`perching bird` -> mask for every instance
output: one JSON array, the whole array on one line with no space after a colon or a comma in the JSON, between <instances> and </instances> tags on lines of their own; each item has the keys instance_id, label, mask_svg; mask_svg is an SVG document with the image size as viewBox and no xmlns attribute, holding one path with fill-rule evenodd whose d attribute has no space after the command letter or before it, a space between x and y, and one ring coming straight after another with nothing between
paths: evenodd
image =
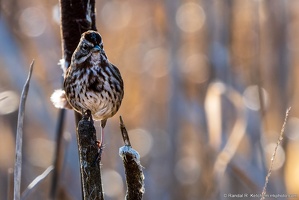
<instances>
[{"instance_id":1,"label":"perching bird","mask_svg":"<svg viewBox=\"0 0 299 200\"><path fill-rule=\"evenodd\" d=\"M88 31L82 34L80 41L72 56L70 66L68 67L64 76L64 90L56 90L51 97L51 99L56 108L72 108L83 115L88 111L90 111L93 119L101 121L101 144L104 136L103 130L106 124L107 119L115 115L120 107L124 94L124 89L122 77L117 67L111 63L109 61L105 53L101 36L97 31Z\"/></svg>"}]
</instances>

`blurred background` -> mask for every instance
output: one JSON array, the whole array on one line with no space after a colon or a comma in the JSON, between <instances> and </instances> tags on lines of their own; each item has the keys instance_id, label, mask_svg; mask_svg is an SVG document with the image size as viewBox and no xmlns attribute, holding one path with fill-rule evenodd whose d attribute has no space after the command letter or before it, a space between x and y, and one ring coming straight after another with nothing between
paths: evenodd
<instances>
[{"instance_id":1,"label":"blurred background","mask_svg":"<svg viewBox=\"0 0 299 200\"><path fill-rule=\"evenodd\" d=\"M299 199L299 105L299 93L298 89L299 61L299 0L169 0L165 1L109 0L96 0L97 27L103 38L105 50L110 61L119 67L125 83L125 96L120 110L112 119L108 120L105 137L105 146L102 162L102 176L106 200L119 200L124 198L126 188L122 163L117 151L123 144L119 128L118 116L122 115L130 136L133 147L140 153L145 175L145 200L196 200L233 199L225 196L231 194L261 194L271 157L278 139L287 107L292 106L283 141L278 148L267 192L269 194L293 195L293 199ZM32 180L53 164L54 157L58 111L50 102L50 97L54 89L61 88L62 72L58 64L62 56L61 47L59 5L57 0L38 1L34 0L0 0L0 189L0 199L7 199L12 182L11 171L14 165L15 138L18 107L21 90L28 74L30 62L35 59L34 70L26 106L23 150L22 187L23 191ZM73 111L67 111L63 146L65 155L63 169L59 183L59 199L81 199L79 169ZM49 175L28 199L47 199L49 195L51 180ZM96 123L96 129L100 131L100 124Z\"/></svg>"}]
</instances>

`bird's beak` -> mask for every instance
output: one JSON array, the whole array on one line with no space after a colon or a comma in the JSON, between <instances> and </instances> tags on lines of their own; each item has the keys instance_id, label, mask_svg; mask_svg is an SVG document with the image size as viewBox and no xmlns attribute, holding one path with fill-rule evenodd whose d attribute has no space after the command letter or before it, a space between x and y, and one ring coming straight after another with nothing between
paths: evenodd
<instances>
[{"instance_id":1,"label":"bird's beak","mask_svg":"<svg viewBox=\"0 0 299 200\"><path fill-rule=\"evenodd\" d=\"M100 52L102 50L100 46L99 45L95 45L92 49L92 52Z\"/></svg>"}]
</instances>

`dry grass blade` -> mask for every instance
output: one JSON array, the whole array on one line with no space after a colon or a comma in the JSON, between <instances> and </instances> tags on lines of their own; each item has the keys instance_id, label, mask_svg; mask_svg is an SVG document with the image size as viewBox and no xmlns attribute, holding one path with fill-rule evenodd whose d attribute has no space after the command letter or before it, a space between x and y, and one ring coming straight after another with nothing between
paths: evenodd
<instances>
[{"instance_id":1,"label":"dry grass blade","mask_svg":"<svg viewBox=\"0 0 299 200\"><path fill-rule=\"evenodd\" d=\"M233 128L232 132L227 141L223 149L218 155L216 159L214 167L214 171L218 174L219 177L222 177L228 165L235 154L245 134L246 124L246 117L245 113L244 106L241 102L243 102L242 100L242 96L232 88L227 88L228 93L228 97L237 109L237 114L238 116Z\"/></svg>"},{"instance_id":2,"label":"dry grass blade","mask_svg":"<svg viewBox=\"0 0 299 200\"><path fill-rule=\"evenodd\" d=\"M270 167L269 167L265 182L264 188L263 188L261 200L264 200L265 198L267 187L271 173L272 173L272 170L276 155L277 151L278 148L280 144L283 139L283 136L285 129L286 124L288 119L289 113L291 109L291 107L289 107L286 112L286 113L283 125L278 139L272 156L271 159Z\"/></svg>"},{"instance_id":3,"label":"dry grass blade","mask_svg":"<svg viewBox=\"0 0 299 200\"><path fill-rule=\"evenodd\" d=\"M42 174L38 176L30 183L26 189L22 194L22 198L20 199L24 200L27 199L30 194L34 191L41 182L43 180L49 175L52 170L53 172L54 167L52 165L48 167Z\"/></svg>"},{"instance_id":4,"label":"dry grass blade","mask_svg":"<svg viewBox=\"0 0 299 200\"><path fill-rule=\"evenodd\" d=\"M17 130L16 139L16 151L15 149L16 156L14 172L14 200L19 200L20 198L21 175L22 159L22 147L23 129L23 125L25 109L25 105L29 88L29 85L33 69L34 61L35 60L33 60L30 66L29 74L22 91L20 103L19 107L18 118Z\"/></svg>"}]
</instances>

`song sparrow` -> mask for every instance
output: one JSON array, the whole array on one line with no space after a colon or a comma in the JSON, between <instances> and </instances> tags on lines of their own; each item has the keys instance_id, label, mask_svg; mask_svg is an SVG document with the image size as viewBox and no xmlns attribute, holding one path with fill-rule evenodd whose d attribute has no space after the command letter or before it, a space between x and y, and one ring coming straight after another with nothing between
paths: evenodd
<instances>
[{"instance_id":1,"label":"song sparrow","mask_svg":"<svg viewBox=\"0 0 299 200\"><path fill-rule=\"evenodd\" d=\"M120 73L117 67L110 63L103 48L103 42L100 34L95 31L88 31L82 34L80 41L72 56L71 62L64 76L64 91L55 91L51 98L56 107L65 108L70 107L82 114L88 111L90 111L94 120L100 120L102 133L101 137L103 137L103 130L106 124L107 119L113 116L118 110L122 101L124 93L123 81ZM59 97L57 101L57 96Z\"/></svg>"}]
</instances>

